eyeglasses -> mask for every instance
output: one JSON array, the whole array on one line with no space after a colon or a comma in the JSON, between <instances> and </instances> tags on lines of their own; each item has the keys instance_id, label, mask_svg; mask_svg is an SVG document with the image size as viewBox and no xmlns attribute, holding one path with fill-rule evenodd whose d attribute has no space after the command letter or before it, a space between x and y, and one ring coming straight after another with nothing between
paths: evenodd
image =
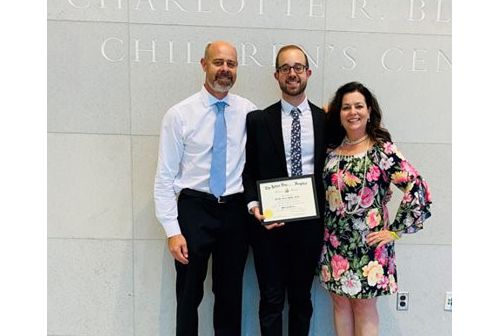
<instances>
[{"instance_id":1,"label":"eyeglasses","mask_svg":"<svg viewBox=\"0 0 500 336\"><path fill-rule=\"evenodd\" d=\"M292 66L291 66L287 64L282 65L276 69L279 73L286 74L290 73L291 69L293 68L296 74L300 74L304 72L308 67L305 65L298 63L297 63Z\"/></svg>"}]
</instances>

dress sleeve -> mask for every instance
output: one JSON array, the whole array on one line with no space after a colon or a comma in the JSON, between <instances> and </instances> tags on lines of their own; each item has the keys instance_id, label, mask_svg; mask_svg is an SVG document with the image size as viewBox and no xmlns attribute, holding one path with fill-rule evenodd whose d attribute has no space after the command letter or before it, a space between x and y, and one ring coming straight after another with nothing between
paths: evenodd
<instances>
[{"instance_id":1,"label":"dress sleeve","mask_svg":"<svg viewBox=\"0 0 500 336\"><path fill-rule=\"evenodd\" d=\"M430 205L432 202L429 188L427 183L418 172L404 157L395 145L391 142L387 142L382 145L380 153L380 161L379 166L385 173L390 182L400 189L404 194L393 223L389 225L390 230L400 233L413 233L418 231L423 228L423 222L431 216Z\"/></svg>"}]
</instances>

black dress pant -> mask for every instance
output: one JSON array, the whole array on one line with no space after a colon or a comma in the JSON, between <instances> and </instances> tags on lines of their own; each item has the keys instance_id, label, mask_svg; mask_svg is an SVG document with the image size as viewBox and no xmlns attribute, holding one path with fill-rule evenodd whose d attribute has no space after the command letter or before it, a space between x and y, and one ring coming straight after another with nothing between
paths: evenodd
<instances>
[{"instance_id":1,"label":"black dress pant","mask_svg":"<svg viewBox=\"0 0 500 336\"><path fill-rule=\"evenodd\" d=\"M218 336L236 336L241 334L242 288L242 283L244 268L248 251L248 232L247 211L242 194L238 194L225 204L220 204L215 200L190 194L183 190L179 196L178 203L178 219L181 230L187 242L189 263L184 265L176 261L175 265L177 273L176 286L177 308L177 317L176 336L198 336L198 314L197 309L203 298L203 285L206 277L209 257L212 256L212 290L214 294L214 305L213 316L214 334Z\"/></svg>"},{"instance_id":2,"label":"black dress pant","mask_svg":"<svg viewBox=\"0 0 500 336\"><path fill-rule=\"evenodd\" d=\"M289 307L288 326L288 335L307 336L309 331L310 321L312 314L311 289L322 246L323 226L321 220L309 220L305 221L289 222L283 227L267 230L256 222L252 223L252 245L260 293L259 315L261 332L262 336L282 336L282 316L285 300L287 294Z\"/></svg>"}]
</instances>

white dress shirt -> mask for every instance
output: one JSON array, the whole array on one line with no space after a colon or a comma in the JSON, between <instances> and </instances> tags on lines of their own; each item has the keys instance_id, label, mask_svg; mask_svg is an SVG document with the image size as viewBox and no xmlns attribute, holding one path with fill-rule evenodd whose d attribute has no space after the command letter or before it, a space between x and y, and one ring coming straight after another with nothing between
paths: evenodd
<instances>
[{"instance_id":1,"label":"white dress shirt","mask_svg":"<svg viewBox=\"0 0 500 336\"><path fill-rule=\"evenodd\" d=\"M161 127L157 168L154 187L154 193L156 216L163 227L168 237L181 233L177 218L177 196L182 189L188 188L209 193L209 180L216 113L217 108L214 104L220 100L212 96L203 86L201 91L191 96L170 108L163 118ZM223 195L228 195L243 192L242 177L245 160L246 128L246 116L248 112L257 109L255 105L245 98L229 93L222 101L226 102L225 115L227 131L226 189Z\"/></svg>"},{"instance_id":2,"label":"white dress shirt","mask_svg":"<svg viewBox=\"0 0 500 336\"><path fill-rule=\"evenodd\" d=\"M301 139L302 169L303 175L314 174L314 130L313 126L312 113L306 97L297 107L300 111ZM291 115L291 110L296 106L294 106L282 99L281 100L281 111L282 131L288 176L291 177L291 133L293 117ZM247 204L248 212L252 214L251 209L256 206L260 206L258 201L252 201Z\"/></svg>"}]
</instances>

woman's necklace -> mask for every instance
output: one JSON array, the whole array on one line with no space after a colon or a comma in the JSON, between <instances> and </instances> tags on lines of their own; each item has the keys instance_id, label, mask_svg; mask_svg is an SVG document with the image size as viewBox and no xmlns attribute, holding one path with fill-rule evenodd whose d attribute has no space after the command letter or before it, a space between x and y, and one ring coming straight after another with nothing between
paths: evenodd
<instances>
[{"instance_id":1,"label":"woman's necklace","mask_svg":"<svg viewBox=\"0 0 500 336\"><path fill-rule=\"evenodd\" d=\"M368 138L368 134L359 139L354 141L349 140L349 139L346 135L344 138L342 142L342 145L355 145L361 143L367 139Z\"/></svg>"},{"instance_id":2,"label":"woman's necklace","mask_svg":"<svg viewBox=\"0 0 500 336\"><path fill-rule=\"evenodd\" d=\"M363 156L364 160L364 164L363 181L361 189L361 193L358 199L358 201L355 207L352 211L348 211L347 209L347 205L344 203L344 199L342 197L342 192L341 194L339 179L337 179L337 187L338 195L344 207L345 211L346 214L350 215L355 214L358 210L362 200L363 196L364 189L366 185L366 177L367 165L368 157L367 152L368 154L369 144ZM359 143L363 141L368 137L366 136L356 142ZM338 177L344 179L342 178L344 177L340 176ZM339 158L339 162L340 164L340 160Z\"/></svg>"}]
</instances>

